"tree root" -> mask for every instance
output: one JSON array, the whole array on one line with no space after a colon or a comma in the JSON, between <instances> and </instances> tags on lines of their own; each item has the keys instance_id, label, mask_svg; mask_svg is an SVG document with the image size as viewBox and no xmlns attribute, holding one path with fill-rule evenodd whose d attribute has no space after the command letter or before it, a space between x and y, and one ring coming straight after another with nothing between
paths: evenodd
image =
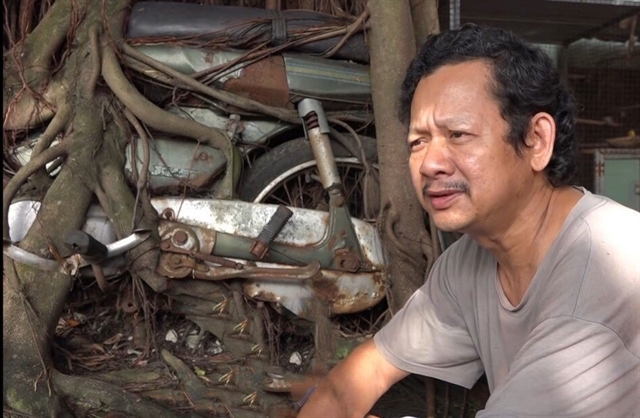
<instances>
[{"instance_id":1,"label":"tree root","mask_svg":"<svg viewBox=\"0 0 640 418\"><path fill-rule=\"evenodd\" d=\"M407 245L401 242L396 233L394 228L400 217L397 211L390 201L385 206L383 210L387 214L381 219L385 220L380 224L384 237L388 239L390 243L389 250L391 253L400 257L415 268L419 269L422 263L418 260L415 260L411 252L407 249ZM432 239L427 238L429 234L425 231L424 232L425 239L421 239L420 242L424 241L428 242Z\"/></svg>"},{"instance_id":2,"label":"tree root","mask_svg":"<svg viewBox=\"0 0 640 418\"><path fill-rule=\"evenodd\" d=\"M64 142L52 148L49 148L30 160L27 164L20 169L3 190L3 241L10 242L10 237L8 219L9 206L23 183L33 174L51 161L66 155L68 151L68 145Z\"/></svg>"},{"instance_id":3,"label":"tree root","mask_svg":"<svg viewBox=\"0 0 640 418\"><path fill-rule=\"evenodd\" d=\"M216 89L201 83L193 78L171 68L141 53L129 45L124 43L121 48L125 54L149 66L170 76L178 82L176 86L190 89L244 110L264 114L294 124L301 124L300 119L297 112L266 105L256 101L242 97L238 95Z\"/></svg>"},{"instance_id":4,"label":"tree root","mask_svg":"<svg viewBox=\"0 0 640 418\"><path fill-rule=\"evenodd\" d=\"M136 157L132 158L132 170L137 177L136 184L136 195L132 220L132 229L135 229L138 204L142 197L142 205L144 213L151 213L155 211L150 204L147 188L147 179L150 162L150 158L149 139L145 130L138 120L129 109L125 109L124 114L127 119L133 126L138 136L138 140L142 141L143 156L142 157L142 165L140 170L138 173ZM135 145L131 149L136 150Z\"/></svg>"},{"instance_id":5,"label":"tree root","mask_svg":"<svg viewBox=\"0 0 640 418\"><path fill-rule=\"evenodd\" d=\"M49 148L58 135L64 131L67 127L71 118L71 107L67 103L63 103L59 107L55 115L45 130L45 131L39 138L32 151L31 159L35 158L45 150ZM33 174L32 182L41 190L44 190L44 186L50 184L51 180L47 168L43 167Z\"/></svg>"},{"instance_id":6,"label":"tree root","mask_svg":"<svg viewBox=\"0 0 640 418\"><path fill-rule=\"evenodd\" d=\"M227 169L218 192L219 197L233 197L233 163L234 159L231 142L222 132L199 123L170 113L158 107L141 94L129 81L124 74L117 59L115 51L111 45L104 45L102 68L102 76L113 92L132 113L144 123L154 129L171 134L188 137L199 142L204 142L222 151L227 160Z\"/></svg>"},{"instance_id":7,"label":"tree root","mask_svg":"<svg viewBox=\"0 0 640 418\"><path fill-rule=\"evenodd\" d=\"M161 350L161 355L163 359L176 373L186 393L191 400L203 398L207 393L207 389L205 385L181 360L174 356L166 349Z\"/></svg>"},{"instance_id":8,"label":"tree root","mask_svg":"<svg viewBox=\"0 0 640 418\"><path fill-rule=\"evenodd\" d=\"M219 131L196 122L170 113L158 107L141 94L128 80L122 71L113 47L105 45L102 64L102 75L108 85L114 93L133 114L144 123L154 129L170 134L185 136L200 142L205 142L214 147L223 150L229 150L229 140Z\"/></svg>"},{"instance_id":9,"label":"tree root","mask_svg":"<svg viewBox=\"0 0 640 418\"><path fill-rule=\"evenodd\" d=\"M111 410L130 414L138 418L155 418L175 415L170 411L163 407L136 394L131 393L115 385L90 378L67 375L54 371L52 374L53 383L57 391L66 398L92 406L96 409L103 409L105 405ZM184 417L197 417L197 415L187 413Z\"/></svg>"},{"instance_id":10,"label":"tree root","mask_svg":"<svg viewBox=\"0 0 640 418\"><path fill-rule=\"evenodd\" d=\"M61 0L54 3L45 17L26 38L17 42L7 56L13 57L13 68L16 72L7 71L8 75L3 76L3 84L5 88L3 95L3 129L16 129L35 126L48 120L54 115L54 109L46 102L56 95L58 88L50 84L43 95L34 92L44 89L50 77L52 61L56 53L64 43L71 24L69 17L71 10L71 0Z\"/></svg>"},{"instance_id":11,"label":"tree root","mask_svg":"<svg viewBox=\"0 0 640 418\"><path fill-rule=\"evenodd\" d=\"M93 26L89 31L89 39L91 55L91 76L87 79L87 83L84 87L84 95L90 100L94 99L95 88L101 72L101 57L100 55L101 51L99 43L98 30L98 26Z\"/></svg>"}]
</instances>

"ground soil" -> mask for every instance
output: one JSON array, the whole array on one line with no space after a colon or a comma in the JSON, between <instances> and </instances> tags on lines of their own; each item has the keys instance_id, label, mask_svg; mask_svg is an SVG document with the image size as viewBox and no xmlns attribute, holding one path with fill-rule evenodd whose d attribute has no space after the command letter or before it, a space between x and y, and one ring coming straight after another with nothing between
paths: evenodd
<instances>
[{"instance_id":1,"label":"ground soil","mask_svg":"<svg viewBox=\"0 0 640 418\"><path fill-rule=\"evenodd\" d=\"M145 396L145 392L165 388L180 389L180 383L158 354L165 349L188 365L204 382L224 364L234 361L232 353L225 352L214 336L205 333L198 340L199 328L192 322L171 312L170 300L162 295L147 294L152 321L145 322L143 309L137 309L126 296L130 290L125 277L116 282L117 291L105 295L93 281L84 279L75 283L54 336L54 359L57 369L64 373L104 379L125 371L135 371L139 379L122 387L127 390ZM394 386L375 406L372 413L382 418L425 417L426 407L425 378L412 374ZM488 398L486 383L482 378L471 391L440 381L436 384L437 417L472 418ZM276 355L276 364L289 372L301 375L307 372L314 352L312 339L303 333L287 332L284 325L287 320L282 320L276 325L281 328ZM371 311L357 315L345 316L334 322L335 330L344 338L336 350L335 363L351 349L383 324L384 304ZM89 410L77 405L70 405L80 416L117 418L107 411ZM189 404L174 402L168 406L178 416L189 408ZM294 352L299 354L300 365L290 361ZM5 410L4 417L16 417L20 416Z\"/></svg>"}]
</instances>

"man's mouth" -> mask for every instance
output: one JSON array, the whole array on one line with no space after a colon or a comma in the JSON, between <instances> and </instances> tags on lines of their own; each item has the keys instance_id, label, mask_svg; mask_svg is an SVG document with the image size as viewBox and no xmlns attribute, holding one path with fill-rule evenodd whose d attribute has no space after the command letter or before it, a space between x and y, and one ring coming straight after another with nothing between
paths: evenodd
<instances>
[{"instance_id":1,"label":"man's mouth","mask_svg":"<svg viewBox=\"0 0 640 418\"><path fill-rule=\"evenodd\" d=\"M433 209L438 210L443 210L449 208L453 204L455 199L464 193L463 191L456 189L448 189L444 190L430 190L426 191L425 196L428 200Z\"/></svg>"}]
</instances>

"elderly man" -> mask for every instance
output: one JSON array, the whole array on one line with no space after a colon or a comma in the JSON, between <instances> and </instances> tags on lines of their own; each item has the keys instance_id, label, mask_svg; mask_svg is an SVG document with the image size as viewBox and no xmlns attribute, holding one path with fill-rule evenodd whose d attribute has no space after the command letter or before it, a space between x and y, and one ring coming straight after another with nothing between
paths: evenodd
<instances>
[{"instance_id":1,"label":"elderly man","mask_svg":"<svg viewBox=\"0 0 640 418\"><path fill-rule=\"evenodd\" d=\"M418 198L439 229L466 233L437 260L425 284L372 340L364 343L327 375L300 412L299 417L363 417L387 389L411 372L469 387L485 372L492 395L478 417L640 417L640 214L609 199L569 185L575 170L576 148L573 101L546 54L501 30L464 25L461 29L430 37L411 64L403 84L401 100L403 114L408 123L409 166Z\"/></svg>"}]
</instances>

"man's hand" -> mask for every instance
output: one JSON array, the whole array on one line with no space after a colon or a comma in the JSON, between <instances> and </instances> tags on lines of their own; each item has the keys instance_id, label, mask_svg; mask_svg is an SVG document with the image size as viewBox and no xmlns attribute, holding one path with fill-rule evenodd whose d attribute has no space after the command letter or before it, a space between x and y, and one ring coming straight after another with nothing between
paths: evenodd
<instances>
[{"instance_id":1,"label":"man's hand","mask_svg":"<svg viewBox=\"0 0 640 418\"><path fill-rule=\"evenodd\" d=\"M375 345L374 340L370 339L355 349L344 361L337 365L319 385L300 411L298 418L339 417L355 417L362 418L370 411L376 401L395 383L409 374L397 368L383 357Z\"/></svg>"}]
</instances>

